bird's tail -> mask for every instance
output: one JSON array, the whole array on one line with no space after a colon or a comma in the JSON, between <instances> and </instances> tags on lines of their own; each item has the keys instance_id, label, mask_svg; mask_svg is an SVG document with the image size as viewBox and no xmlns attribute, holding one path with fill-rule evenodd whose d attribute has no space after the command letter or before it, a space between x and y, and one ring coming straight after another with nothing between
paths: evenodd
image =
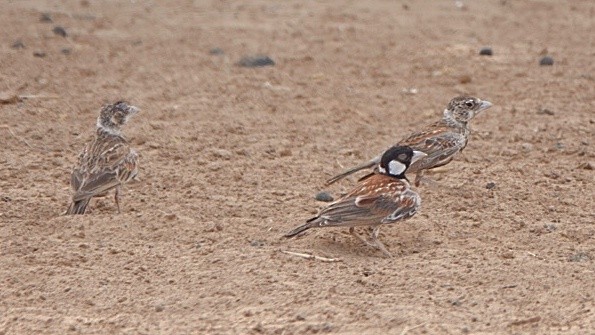
<instances>
[{"instance_id":1,"label":"bird's tail","mask_svg":"<svg viewBox=\"0 0 595 335\"><path fill-rule=\"evenodd\" d=\"M89 203L90 199L81 199L83 200L74 201L72 202L67 210L66 215L83 214L84 214Z\"/></svg>"},{"instance_id":2,"label":"bird's tail","mask_svg":"<svg viewBox=\"0 0 595 335\"><path fill-rule=\"evenodd\" d=\"M314 217L310 219L303 225L297 227L284 235L284 237L289 238L293 237L311 228L319 226L318 221L317 222L318 217Z\"/></svg>"},{"instance_id":3,"label":"bird's tail","mask_svg":"<svg viewBox=\"0 0 595 335\"><path fill-rule=\"evenodd\" d=\"M381 160L376 158L374 159L351 168L327 180L325 183L326 186L330 185L352 174L361 170L370 168L377 164ZM378 162L375 161L378 160Z\"/></svg>"}]
</instances>

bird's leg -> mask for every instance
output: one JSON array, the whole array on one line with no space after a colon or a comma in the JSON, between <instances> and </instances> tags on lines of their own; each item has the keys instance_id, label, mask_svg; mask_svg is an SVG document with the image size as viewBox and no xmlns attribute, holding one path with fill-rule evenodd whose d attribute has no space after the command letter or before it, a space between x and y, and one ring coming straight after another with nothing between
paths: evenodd
<instances>
[{"instance_id":1,"label":"bird's leg","mask_svg":"<svg viewBox=\"0 0 595 335\"><path fill-rule=\"evenodd\" d=\"M375 226L371 235L371 241L369 242L368 243L382 251L387 257L392 258L392 254L388 251L384 245L378 238L380 226Z\"/></svg>"},{"instance_id":2,"label":"bird's leg","mask_svg":"<svg viewBox=\"0 0 595 335\"><path fill-rule=\"evenodd\" d=\"M417 172L414 183L416 187L419 187L423 178L424 170L421 170Z\"/></svg>"},{"instance_id":3,"label":"bird's leg","mask_svg":"<svg viewBox=\"0 0 595 335\"><path fill-rule=\"evenodd\" d=\"M371 245L369 241L368 241L360 235L355 231L355 227L350 227L349 230L350 234L357 238L358 239L362 242L367 245Z\"/></svg>"},{"instance_id":4,"label":"bird's leg","mask_svg":"<svg viewBox=\"0 0 595 335\"><path fill-rule=\"evenodd\" d=\"M120 208L119 200L120 196L119 197L120 190L120 186L117 186L115 190L115 194L114 198L117 206L117 211L119 215L121 213Z\"/></svg>"}]
</instances>

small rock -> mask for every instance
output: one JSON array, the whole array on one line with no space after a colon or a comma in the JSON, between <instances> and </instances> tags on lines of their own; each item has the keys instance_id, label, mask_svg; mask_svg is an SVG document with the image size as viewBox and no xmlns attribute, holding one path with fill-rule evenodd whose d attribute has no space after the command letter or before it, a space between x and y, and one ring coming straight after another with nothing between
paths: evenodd
<instances>
[{"instance_id":1,"label":"small rock","mask_svg":"<svg viewBox=\"0 0 595 335\"><path fill-rule=\"evenodd\" d=\"M251 246L256 247L263 247L265 244L265 242L261 240L252 240L250 243Z\"/></svg>"},{"instance_id":2,"label":"small rock","mask_svg":"<svg viewBox=\"0 0 595 335\"><path fill-rule=\"evenodd\" d=\"M325 191L321 191L315 195L315 200L325 202L331 202L335 199L329 193Z\"/></svg>"},{"instance_id":3,"label":"small rock","mask_svg":"<svg viewBox=\"0 0 595 335\"><path fill-rule=\"evenodd\" d=\"M65 55L69 55L71 52L71 48L62 48L61 51L61 53Z\"/></svg>"},{"instance_id":4,"label":"small rock","mask_svg":"<svg viewBox=\"0 0 595 335\"><path fill-rule=\"evenodd\" d=\"M241 59L237 64L242 67L256 67L273 66L276 64L275 63L270 57L266 56L246 56Z\"/></svg>"},{"instance_id":5,"label":"small rock","mask_svg":"<svg viewBox=\"0 0 595 335\"><path fill-rule=\"evenodd\" d=\"M55 26L52 31L54 32L54 34L64 37L68 36L66 31L63 27L59 26Z\"/></svg>"},{"instance_id":6,"label":"small rock","mask_svg":"<svg viewBox=\"0 0 595 335\"><path fill-rule=\"evenodd\" d=\"M155 311L158 312L162 312L164 310L164 306L161 304L155 306Z\"/></svg>"},{"instance_id":7,"label":"small rock","mask_svg":"<svg viewBox=\"0 0 595 335\"><path fill-rule=\"evenodd\" d=\"M529 143L523 143L521 146L523 151L528 152L532 151L533 149L533 145Z\"/></svg>"},{"instance_id":8,"label":"small rock","mask_svg":"<svg viewBox=\"0 0 595 335\"><path fill-rule=\"evenodd\" d=\"M459 78L459 82L462 84L466 84L471 82L472 80L471 76L469 75L463 75Z\"/></svg>"},{"instance_id":9,"label":"small rock","mask_svg":"<svg viewBox=\"0 0 595 335\"><path fill-rule=\"evenodd\" d=\"M25 47L24 43L20 40L16 40L11 46L11 48L16 49L24 49Z\"/></svg>"},{"instance_id":10,"label":"small rock","mask_svg":"<svg viewBox=\"0 0 595 335\"><path fill-rule=\"evenodd\" d=\"M493 55L493 51L492 48L488 47L484 47L480 49L479 54L480 55L491 56Z\"/></svg>"},{"instance_id":11,"label":"small rock","mask_svg":"<svg viewBox=\"0 0 595 335\"><path fill-rule=\"evenodd\" d=\"M536 113L539 115L555 115L555 112L546 108L542 108Z\"/></svg>"},{"instance_id":12,"label":"small rock","mask_svg":"<svg viewBox=\"0 0 595 335\"><path fill-rule=\"evenodd\" d=\"M544 224L544 228L549 232L553 232L557 230L557 225L553 223L548 223L550 224Z\"/></svg>"},{"instance_id":13,"label":"small rock","mask_svg":"<svg viewBox=\"0 0 595 335\"><path fill-rule=\"evenodd\" d=\"M214 148L216 149L212 149L212 153L215 157L220 158L227 160L231 159L232 155L233 155L231 151L223 149L218 149Z\"/></svg>"},{"instance_id":14,"label":"small rock","mask_svg":"<svg viewBox=\"0 0 595 335\"><path fill-rule=\"evenodd\" d=\"M214 55L223 55L224 53L223 49L219 48L213 48L209 50L209 54Z\"/></svg>"},{"instance_id":15,"label":"small rock","mask_svg":"<svg viewBox=\"0 0 595 335\"><path fill-rule=\"evenodd\" d=\"M486 184L486 189L490 190L495 188L496 186L497 185L493 182L490 182Z\"/></svg>"},{"instance_id":16,"label":"small rock","mask_svg":"<svg viewBox=\"0 0 595 335\"><path fill-rule=\"evenodd\" d=\"M568 261L573 262L583 262L588 261L590 260L590 256L585 252L580 251L576 253L570 256L569 255Z\"/></svg>"},{"instance_id":17,"label":"small rock","mask_svg":"<svg viewBox=\"0 0 595 335\"><path fill-rule=\"evenodd\" d=\"M50 14L48 13L42 13L40 17L40 22L44 22L49 23L53 22L53 21Z\"/></svg>"},{"instance_id":18,"label":"small rock","mask_svg":"<svg viewBox=\"0 0 595 335\"><path fill-rule=\"evenodd\" d=\"M595 163L591 162L585 162L580 164L579 163L579 168L587 170L595 170Z\"/></svg>"},{"instance_id":19,"label":"small rock","mask_svg":"<svg viewBox=\"0 0 595 335\"><path fill-rule=\"evenodd\" d=\"M33 51L33 56L36 57L42 58L46 57L46 53L41 51L35 51L34 53Z\"/></svg>"},{"instance_id":20,"label":"small rock","mask_svg":"<svg viewBox=\"0 0 595 335\"><path fill-rule=\"evenodd\" d=\"M539 64L541 66L552 66L554 63L554 59L550 56L545 56L540 59Z\"/></svg>"}]
</instances>

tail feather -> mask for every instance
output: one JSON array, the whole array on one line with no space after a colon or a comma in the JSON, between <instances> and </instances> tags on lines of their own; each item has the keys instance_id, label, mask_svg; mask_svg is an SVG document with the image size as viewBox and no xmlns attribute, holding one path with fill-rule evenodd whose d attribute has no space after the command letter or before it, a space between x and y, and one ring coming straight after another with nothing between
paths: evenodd
<instances>
[{"instance_id":1,"label":"tail feather","mask_svg":"<svg viewBox=\"0 0 595 335\"><path fill-rule=\"evenodd\" d=\"M89 203L90 199L81 199L83 200L74 201L70 204L68 209L67 210L66 215L84 214Z\"/></svg>"},{"instance_id":2,"label":"tail feather","mask_svg":"<svg viewBox=\"0 0 595 335\"><path fill-rule=\"evenodd\" d=\"M380 161L380 157L377 157L365 163L360 164L345 171L327 180L325 183L326 186L330 185L354 173L364 169L368 169L373 167L375 165Z\"/></svg>"},{"instance_id":3,"label":"tail feather","mask_svg":"<svg viewBox=\"0 0 595 335\"><path fill-rule=\"evenodd\" d=\"M319 226L316 220L319 217L314 217L310 219L306 222L306 223L300 226L299 226L285 234L284 237L289 238L293 237L311 228Z\"/></svg>"}]
</instances>

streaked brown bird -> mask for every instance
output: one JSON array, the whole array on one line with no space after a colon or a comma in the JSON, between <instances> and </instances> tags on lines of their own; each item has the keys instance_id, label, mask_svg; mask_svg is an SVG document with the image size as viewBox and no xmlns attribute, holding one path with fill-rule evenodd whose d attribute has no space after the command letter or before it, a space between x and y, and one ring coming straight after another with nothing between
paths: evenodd
<instances>
[{"instance_id":1,"label":"streaked brown bird","mask_svg":"<svg viewBox=\"0 0 595 335\"><path fill-rule=\"evenodd\" d=\"M97 127L94 140L87 144L79 156L71 175L72 200L66 214L84 214L91 198L104 195L110 190L115 189L115 200L118 212L120 214L119 194L121 186L135 178L138 172L138 155L130 146L127 140L121 133L121 128L130 118L140 110L124 101L120 101L113 104L108 104L103 107L97 120Z\"/></svg>"},{"instance_id":2,"label":"streaked brown bird","mask_svg":"<svg viewBox=\"0 0 595 335\"><path fill-rule=\"evenodd\" d=\"M285 237L293 237L310 228L333 227L350 227L350 233L366 244L380 250L386 255L391 257L390 253L378 239L380 226L407 219L416 214L421 204L421 199L417 193L410 189L410 185L405 175L407 168L427 155L422 152L413 150L409 147L403 146L396 146L387 150L381 157L377 171L369 174L361 179L356 187L350 192L320 211L317 216L310 219L304 224L287 233ZM359 226L369 226L373 227L370 240L363 238L354 229Z\"/></svg>"},{"instance_id":3,"label":"streaked brown bird","mask_svg":"<svg viewBox=\"0 0 595 335\"><path fill-rule=\"evenodd\" d=\"M470 132L468 122L481 112L491 107L492 103L468 96L460 96L452 99L444 110L442 119L426 126L421 130L413 133L398 142L396 146L409 146L414 150L423 152L428 155L411 165L408 171L416 174L415 185L419 187L424 171L446 165L451 162L455 155L463 150L467 145ZM382 156L378 156L366 162L351 168L327 180L325 185L329 185L360 170L373 168L379 165Z\"/></svg>"}]
</instances>

